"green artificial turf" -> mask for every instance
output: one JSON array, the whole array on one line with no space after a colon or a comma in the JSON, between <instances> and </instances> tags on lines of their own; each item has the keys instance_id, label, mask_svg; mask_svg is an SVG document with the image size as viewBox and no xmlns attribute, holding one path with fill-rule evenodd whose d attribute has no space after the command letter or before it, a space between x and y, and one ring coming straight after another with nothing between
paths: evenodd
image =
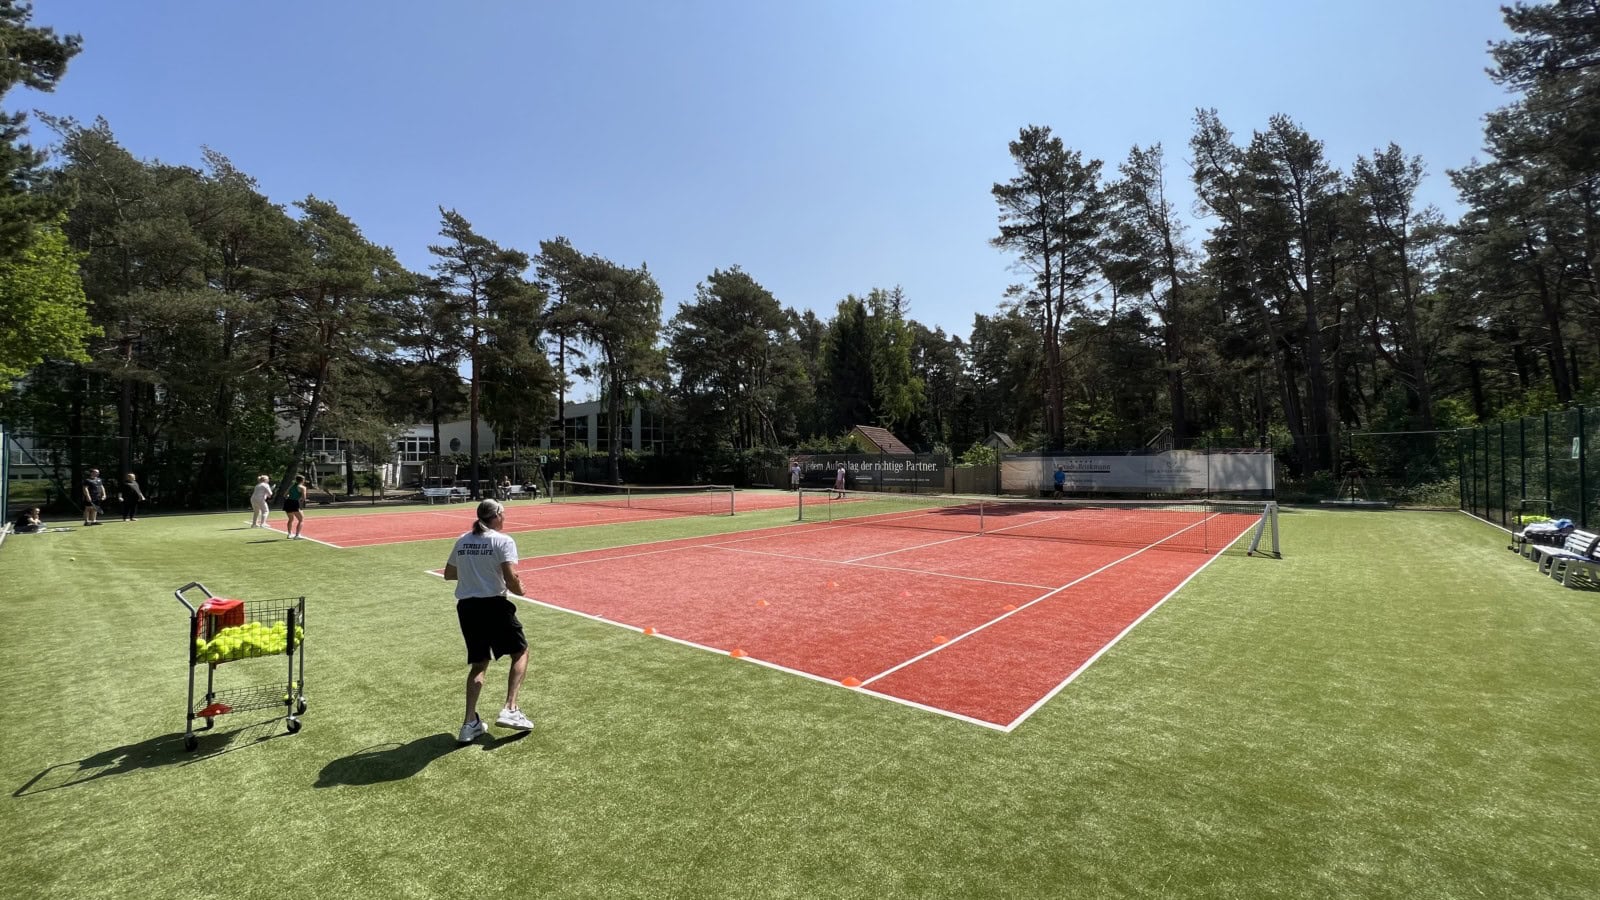
<instances>
[{"instance_id":1,"label":"green artificial turf","mask_svg":"<svg viewBox=\"0 0 1600 900\"><path fill-rule=\"evenodd\" d=\"M448 541L338 550L240 528L242 514L158 518L7 540L0 548L0 786L0 893L20 898L722 897L1589 897L1600 884L1600 594L1563 589L1504 548L1504 534L1457 513L1285 510L1283 561L1226 553L1010 735L537 606L521 611L534 648L522 705L538 724L530 735L454 748L465 668L448 585L434 577ZM308 714L294 736L267 712L220 717L195 754L182 751L187 616L171 591L191 579L247 600L306 594ZM524 556L777 524L793 516L784 511L516 534ZM220 686L278 677L277 660L221 666ZM492 668L484 708L497 706L506 666Z\"/></svg>"}]
</instances>

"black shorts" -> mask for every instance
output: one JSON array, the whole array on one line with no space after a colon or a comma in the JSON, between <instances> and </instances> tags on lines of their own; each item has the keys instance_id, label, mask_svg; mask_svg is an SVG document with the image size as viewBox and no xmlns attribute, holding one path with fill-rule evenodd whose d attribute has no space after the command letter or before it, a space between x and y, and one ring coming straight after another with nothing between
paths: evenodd
<instances>
[{"instance_id":1,"label":"black shorts","mask_svg":"<svg viewBox=\"0 0 1600 900\"><path fill-rule=\"evenodd\" d=\"M301 505L299 501L295 500L285 500L283 503L283 511L286 513L299 512L301 509Z\"/></svg>"},{"instance_id":2,"label":"black shorts","mask_svg":"<svg viewBox=\"0 0 1600 900\"><path fill-rule=\"evenodd\" d=\"M467 647L467 660L469 664L484 662L507 655L514 657L521 654L528 646L521 624L517 617L515 604L505 596L457 599L457 610L461 631Z\"/></svg>"}]
</instances>

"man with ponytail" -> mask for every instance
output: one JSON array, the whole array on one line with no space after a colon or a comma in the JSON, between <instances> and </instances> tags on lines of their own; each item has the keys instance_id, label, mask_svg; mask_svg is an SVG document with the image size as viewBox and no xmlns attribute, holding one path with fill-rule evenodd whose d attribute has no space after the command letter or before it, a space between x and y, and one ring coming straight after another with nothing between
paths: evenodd
<instances>
[{"instance_id":1,"label":"man with ponytail","mask_svg":"<svg viewBox=\"0 0 1600 900\"><path fill-rule=\"evenodd\" d=\"M506 594L522 595L522 587L514 568L519 559L514 541L498 530L503 526L503 507L497 500L485 499L478 504L474 528L456 540L444 569L444 579L456 582L457 613L461 631L466 643L469 672L466 688L466 713L458 735L458 744L469 744L488 729L476 710L486 671L493 660L505 655L512 657L505 704L495 724L524 732L534 726L518 706L517 699L528 661L528 645L513 602Z\"/></svg>"}]
</instances>

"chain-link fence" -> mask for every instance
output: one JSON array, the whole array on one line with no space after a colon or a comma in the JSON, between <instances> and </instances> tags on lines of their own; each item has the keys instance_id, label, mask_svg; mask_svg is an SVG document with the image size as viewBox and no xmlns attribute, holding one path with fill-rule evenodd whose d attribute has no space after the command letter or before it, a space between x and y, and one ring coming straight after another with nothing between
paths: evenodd
<instances>
[{"instance_id":1,"label":"chain-link fence","mask_svg":"<svg viewBox=\"0 0 1600 900\"><path fill-rule=\"evenodd\" d=\"M1461 490L1457 448L1459 436L1455 430L1350 432L1344 440L1339 482L1334 499L1345 501L1373 500L1408 506L1451 507L1458 505Z\"/></svg>"},{"instance_id":2,"label":"chain-link fence","mask_svg":"<svg viewBox=\"0 0 1600 900\"><path fill-rule=\"evenodd\" d=\"M240 458L225 441L193 447L108 435L50 434L6 430L0 440L0 451L5 457L5 498L8 511L35 506L53 514L79 510L83 502L80 486L90 469L97 469L112 495L129 474L133 475L151 507L169 509L244 508L255 470L250 460Z\"/></svg>"},{"instance_id":3,"label":"chain-link fence","mask_svg":"<svg viewBox=\"0 0 1600 900\"><path fill-rule=\"evenodd\" d=\"M1600 523L1600 409L1578 407L1462 430L1458 437L1458 470L1461 474L1460 509L1506 528L1515 528L1524 515L1543 515L1570 519L1585 528Z\"/></svg>"}]
</instances>

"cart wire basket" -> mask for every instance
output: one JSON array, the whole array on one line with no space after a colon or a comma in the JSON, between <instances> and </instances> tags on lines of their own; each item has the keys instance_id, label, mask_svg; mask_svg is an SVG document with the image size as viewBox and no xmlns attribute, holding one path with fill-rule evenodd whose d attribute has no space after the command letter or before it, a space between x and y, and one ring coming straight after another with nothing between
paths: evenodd
<instances>
[{"instance_id":1,"label":"cart wire basket","mask_svg":"<svg viewBox=\"0 0 1600 900\"><path fill-rule=\"evenodd\" d=\"M201 720L200 730L212 728L216 717L224 714L284 707L287 732L298 733L307 706L304 675L305 597L252 601L215 597L202 583L192 582L174 591L176 598L190 612L186 641L189 674L184 747L192 752L198 745L196 721ZM266 657L282 660L284 679L219 688L218 668L225 664ZM265 664L246 664L262 678L266 677ZM204 671L203 693L197 682Z\"/></svg>"}]
</instances>

